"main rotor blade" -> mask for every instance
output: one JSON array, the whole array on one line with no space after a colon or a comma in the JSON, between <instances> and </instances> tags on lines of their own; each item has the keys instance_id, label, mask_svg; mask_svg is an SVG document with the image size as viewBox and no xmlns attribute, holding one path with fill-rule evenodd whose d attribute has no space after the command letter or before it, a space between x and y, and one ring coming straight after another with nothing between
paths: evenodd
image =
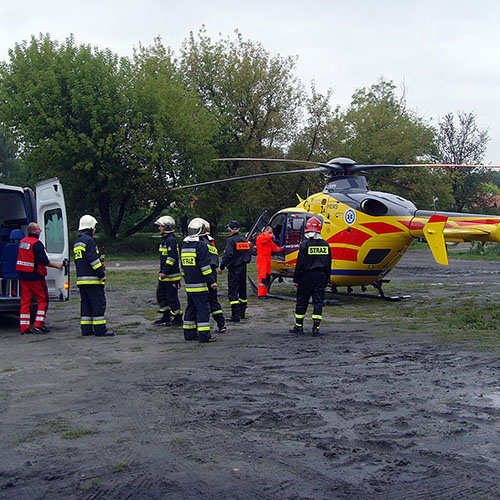
<instances>
[{"instance_id":1,"label":"main rotor blade","mask_svg":"<svg viewBox=\"0 0 500 500\"><path fill-rule=\"evenodd\" d=\"M336 164L332 164L321 162L310 161L304 160L282 159L262 158L219 158L212 161L241 161L258 162L262 163L267 162L283 163L287 163L299 165L308 165L320 167L324 167L328 169L328 171L334 171L340 173L344 173L345 169L341 166Z\"/></svg>"},{"instance_id":2,"label":"main rotor blade","mask_svg":"<svg viewBox=\"0 0 500 500\"><path fill-rule=\"evenodd\" d=\"M274 172L261 173L235 177L223 179L192 184L188 185L178 186L171 189L171 191L216 184L224 183L255 178L266 177L277 175L293 174L298 173L323 172L330 172L330 168L318 167L319 168L293 170Z\"/></svg>"},{"instance_id":3,"label":"main rotor blade","mask_svg":"<svg viewBox=\"0 0 500 500\"><path fill-rule=\"evenodd\" d=\"M376 174L372 174L367 172L361 171L361 173L371 178L376 179L375 178L383 181L389 184L404 190L413 192L415 190L414 189L410 187L382 176Z\"/></svg>"},{"instance_id":4,"label":"main rotor blade","mask_svg":"<svg viewBox=\"0 0 500 500\"><path fill-rule=\"evenodd\" d=\"M457 164L423 164L384 164L364 165L360 165L356 164L348 167L348 173L356 173L362 170L376 169L383 168L391 168L414 167L426 167L435 168L433 167L458 168L500 168L500 165L479 165Z\"/></svg>"}]
</instances>

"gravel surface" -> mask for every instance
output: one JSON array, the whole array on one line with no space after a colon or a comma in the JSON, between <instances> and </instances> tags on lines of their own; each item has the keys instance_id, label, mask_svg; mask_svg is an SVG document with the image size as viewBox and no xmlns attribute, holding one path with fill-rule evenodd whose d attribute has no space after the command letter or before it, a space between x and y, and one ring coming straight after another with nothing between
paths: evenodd
<instances>
[{"instance_id":1,"label":"gravel surface","mask_svg":"<svg viewBox=\"0 0 500 500\"><path fill-rule=\"evenodd\" d=\"M287 333L293 322L294 301L249 299L248 320L228 328L214 344L185 343L181 329L154 327L156 262L108 262L108 325L118 333L114 338L80 337L78 291L73 289L69 303L51 305L48 318L51 334L20 336L15 316L0 316L0 499L491 499L500 498L500 393L498 348L484 348L479 340L469 340L467 325L451 325L447 313L453 308L499 301L500 262L452 260L448 269L434 264L429 252L417 250L408 252L390 276L388 295L411 294L411 299L397 303L341 296L339 304L325 307L322 337ZM224 275L220 285L224 309L228 311ZM290 295L290 285L281 284L273 291ZM133 286L124 278L130 273L137 275ZM500 328L488 333L498 340ZM444 334L455 334L457 339L443 338Z\"/></svg>"}]
</instances>

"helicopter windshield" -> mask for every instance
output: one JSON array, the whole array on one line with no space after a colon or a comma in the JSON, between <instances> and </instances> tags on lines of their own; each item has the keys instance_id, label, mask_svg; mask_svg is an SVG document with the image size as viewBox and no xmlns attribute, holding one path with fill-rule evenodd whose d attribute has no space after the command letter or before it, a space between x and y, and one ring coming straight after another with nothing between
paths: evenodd
<instances>
[{"instance_id":1,"label":"helicopter windshield","mask_svg":"<svg viewBox=\"0 0 500 500\"><path fill-rule=\"evenodd\" d=\"M362 192L368 191L368 187L367 182L365 177L361 176L339 176L331 179L325 186L323 193L328 194L334 192L344 191L348 190L352 192L355 190Z\"/></svg>"}]
</instances>

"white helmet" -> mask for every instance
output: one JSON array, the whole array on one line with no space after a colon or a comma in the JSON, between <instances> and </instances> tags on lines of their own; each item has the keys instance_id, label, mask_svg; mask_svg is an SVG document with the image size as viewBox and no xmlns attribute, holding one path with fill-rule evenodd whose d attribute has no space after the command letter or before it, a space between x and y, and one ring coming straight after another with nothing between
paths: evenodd
<instances>
[{"instance_id":1,"label":"white helmet","mask_svg":"<svg viewBox=\"0 0 500 500\"><path fill-rule=\"evenodd\" d=\"M94 229L95 228L98 221L92 216L90 215L85 215L80 218L78 230L90 229Z\"/></svg>"},{"instance_id":2,"label":"white helmet","mask_svg":"<svg viewBox=\"0 0 500 500\"><path fill-rule=\"evenodd\" d=\"M165 228L165 232L167 233L171 233L175 231L175 220L170 216L166 215L159 218L155 221L155 225L164 226Z\"/></svg>"},{"instance_id":3,"label":"white helmet","mask_svg":"<svg viewBox=\"0 0 500 500\"><path fill-rule=\"evenodd\" d=\"M199 236L203 236L209 234L210 232L210 226L209 222L202 218L197 217L199 218L195 218L190 222L194 222L199 223L201 224L203 228L201 234L200 232Z\"/></svg>"},{"instance_id":4,"label":"white helmet","mask_svg":"<svg viewBox=\"0 0 500 500\"><path fill-rule=\"evenodd\" d=\"M193 218L188 225L188 236L203 236L207 234L207 228L208 222L201 218Z\"/></svg>"}]
</instances>

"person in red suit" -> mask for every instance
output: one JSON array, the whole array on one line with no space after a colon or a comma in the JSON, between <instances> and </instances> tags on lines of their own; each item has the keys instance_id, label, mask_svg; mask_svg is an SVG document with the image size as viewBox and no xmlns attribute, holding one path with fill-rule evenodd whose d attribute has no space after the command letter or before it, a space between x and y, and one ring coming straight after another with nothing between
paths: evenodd
<instances>
[{"instance_id":1,"label":"person in red suit","mask_svg":"<svg viewBox=\"0 0 500 500\"><path fill-rule=\"evenodd\" d=\"M280 252L284 250L284 247L279 247L273 240L274 237L272 228L268 225L261 234L256 239L257 258L258 280L258 297L267 297L270 283L271 273L271 257L272 253Z\"/></svg>"},{"instance_id":2,"label":"person in red suit","mask_svg":"<svg viewBox=\"0 0 500 500\"><path fill-rule=\"evenodd\" d=\"M45 325L45 317L48 307L49 297L45 277L47 273L47 267L51 267L62 270L63 264L50 262L42 242L38 240L42 229L37 223L31 222L28 226L28 236L20 240L16 266L16 270L20 278L21 294L20 323L20 328L21 334L34 333L42 334L51 331ZM37 310L33 330L30 327L30 311L31 305L33 298L37 303Z\"/></svg>"}]
</instances>

